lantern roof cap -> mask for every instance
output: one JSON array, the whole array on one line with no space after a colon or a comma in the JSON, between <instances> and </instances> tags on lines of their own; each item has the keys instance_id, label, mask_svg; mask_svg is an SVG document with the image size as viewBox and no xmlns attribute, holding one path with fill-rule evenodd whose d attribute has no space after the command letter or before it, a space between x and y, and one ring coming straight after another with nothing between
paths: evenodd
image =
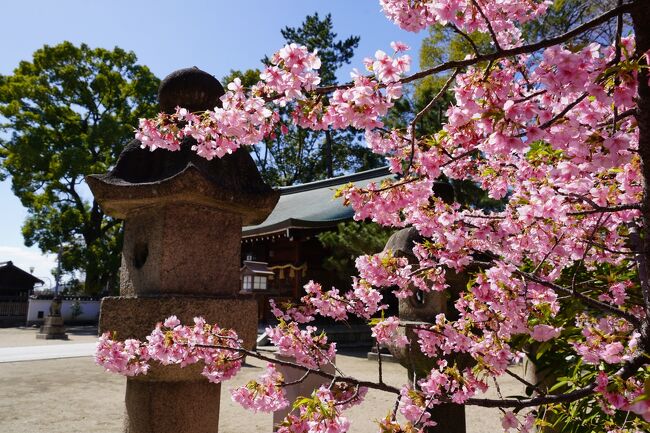
<instances>
[{"instance_id":1,"label":"lantern roof cap","mask_svg":"<svg viewBox=\"0 0 650 433\"><path fill-rule=\"evenodd\" d=\"M95 197L106 214L123 220L132 211L146 207L175 202L193 203L241 214L243 224L254 224L263 221L273 209L280 195L264 182L251 156L244 148L222 158L205 159L191 149L197 142L192 138L186 136L177 152L158 148L152 151L142 148L142 143L135 139L130 141L121 153L114 168L107 173L90 175L86 179ZM187 68L174 72L164 79L160 87L159 94L162 109L179 106L193 110L211 109L221 104L219 98L223 93L223 88L216 78L196 68Z\"/></svg>"}]
</instances>

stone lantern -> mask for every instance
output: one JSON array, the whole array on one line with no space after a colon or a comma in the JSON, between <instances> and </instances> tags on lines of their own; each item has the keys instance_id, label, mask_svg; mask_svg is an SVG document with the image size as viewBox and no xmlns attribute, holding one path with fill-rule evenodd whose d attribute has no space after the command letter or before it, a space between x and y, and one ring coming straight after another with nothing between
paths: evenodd
<instances>
[{"instance_id":1,"label":"stone lantern","mask_svg":"<svg viewBox=\"0 0 650 433\"><path fill-rule=\"evenodd\" d=\"M431 358L423 354L420 349L415 331L419 327L430 325L434 322L435 316L441 313L449 316L454 310L452 305L459 292L466 287L467 280L466 276L456 274L448 270L447 277L448 291L425 293L413 287L414 295L399 300L398 309L399 320L405 327L399 328L397 332L408 337L412 343L404 347L388 346L389 350L399 363L407 369L409 381L426 377L431 369L435 368L437 359ZM430 410L433 419L437 422L437 426L425 428L427 433L462 433L466 432L465 411L465 406L451 403L437 406ZM395 257L406 257L410 263L418 263L413 253L414 243L424 241L416 229L412 227L400 230L391 236L385 246L384 251L391 250ZM470 365L471 360L452 355L448 361L456 362L461 366Z\"/></svg>"},{"instance_id":2,"label":"stone lantern","mask_svg":"<svg viewBox=\"0 0 650 433\"><path fill-rule=\"evenodd\" d=\"M100 332L115 331L119 339L134 338L144 339L158 323L174 313L184 323L191 324L194 316L202 316L210 323L236 330L247 348L254 347L257 329L257 307L254 299L240 296L240 244L242 225L258 224L266 218L278 201L278 194L264 183L249 153L245 150L208 161L191 150L193 139L186 139L178 152L142 149L138 140L132 140L121 154L115 167L107 174L87 176L87 182L105 214L124 220L124 238L120 279L120 296L103 298L100 316ZM201 364L182 369L177 366L153 367L147 375L127 379L124 431L132 433L154 432L159 433L216 433L218 429L220 386L211 384L200 375ZM177 105L196 112L219 106L224 91L218 79L196 68L177 70L162 81L158 95L161 111L172 112Z\"/></svg>"}]
</instances>

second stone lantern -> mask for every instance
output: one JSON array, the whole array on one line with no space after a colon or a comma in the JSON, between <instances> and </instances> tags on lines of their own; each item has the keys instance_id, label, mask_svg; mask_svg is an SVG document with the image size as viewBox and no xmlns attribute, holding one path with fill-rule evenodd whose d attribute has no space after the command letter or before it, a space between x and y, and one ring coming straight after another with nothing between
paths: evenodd
<instances>
[{"instance_id":1,"label":"second stone lantern","mask_svg":"<svg viewBox=\"0 0 650 433\"><path fill-rule=\"evenodd\" d=\"M119 297L103 298L100 316L100 332L115 331L119 339L134 338L144 339L160 321L174 314L184 323L191 324L194 316L202 316L210 323L235 329L247 348L254 346L257 329L257 306L255 300L239 296L241 226L261 223L274 208L279 195L264 183L249 153L244 149L220 159L206 160L191 150L193 139L185 139L179 151L142 149L139 141L133 140L126 146L113 170L106 174L88 176L87 181L95 197L106 214L125 221ZM217 433L218 427L220 386L212 384L199 374L202 366L196 365L184 369L174 366L152 368L149 375L127 379L125 424L124 431L134 433L154 432L159 433ZM162 81L158 94L161 110L172 113L177 105L195 112L218 107L224 91L218 79L196 68L177 70Z\"/></svg>"}]
</instances>

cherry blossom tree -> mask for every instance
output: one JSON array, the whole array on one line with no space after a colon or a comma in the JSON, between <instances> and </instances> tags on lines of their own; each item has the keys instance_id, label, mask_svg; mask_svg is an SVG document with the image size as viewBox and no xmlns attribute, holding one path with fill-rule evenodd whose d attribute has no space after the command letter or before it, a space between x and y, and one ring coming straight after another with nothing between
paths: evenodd
<instances>
[{"instance_id":1,"label":"cherry blossom tree","mask_svg":"<svg viewBox=\"0 0 650 433\"><path fill-rule=\"evenodd\" d=\"M560 35L530 43L521 42L521 25L543 17L550 2L537 0L379 0L386 17L406 31L419 31L434 25L449 26L462 36L479 31L491 37L490 49L476 47L470 56L411 73L407 45L393 42L390 52L378 50L346 84L319 87L319 56L293 43L277 51L256 85L245 90L237 79L228 84L221 108L194 114L179 106L176 113L141 120L137 136L145 147L178 150L184 137L195 139L194 150L205 158L223 157L243 146L256 144L280 125L277 108L298 100L292 119L295 124L316 130L353 127L364 131L369 148L387 158L396 179L360 188L348 186L336 193L355 209L355 218L394 227L414 227L423 238L413 248L416 264L387 251L357 258L358 276L350 290L326 289L310 281L300 305L284 308L271 304L280 324L267 330L272 343L295 361L279 361L242 347L234 332L196 318L194 325L181 325L174 316L156 327L146 341L115 341L107 334L101 338L95 359L109 370L128 375L145 374L151 362L185 365L203 361L205 377L214 382L226 380L239 370L243 356L252 356L272 363L262 378L232 392L234 400L251 410L272 411L289 404L283 394L284 380L272 364L286 364L329 379L331 384L298 401L280 428L281 432L344 432L350 428L344 409L361 402L367 388L394 394L397 403L379 423L380 432L418 432L436 423L428 409L447 402L501 409L503 430L526 432L543 423L545 410L587 401L600 411L603 432L641 432L650 428L650 141L650 90L648 79L650 3L644 0L620 1L604 13ZM452 320L441 313L409 339L396 330L403 326L397 317L382 318L373 328L373 335L380 344L414 345L437 362L427 376L398 388L387 384L319 371L337 351L310 323L317 314L342 321L353 315L370 320L383 310L382 290L393 290L398 297L408 297L415 291L445 291L447 272L469 272L471 280L455 303L458 319ZM578 378L541 389L508 368L541 346L561 348L586 373ZM400 96L403 84L450 71L449 79L438 95L402 129L386 129L381 119ZM501 209L485 210L443 201L432 193L433 182L443 174L448 179L473 182L506 205ZM429 135L419 134L418 122L448 89L455 95L441 130ZM534 388L532 396L489 398L482 395L496 378L507 374ZM614 45L572 44L573 40L614 21L616 33ZM452 353L472 358L470 368L448 361Z\"/></svg>"}]
</instances>

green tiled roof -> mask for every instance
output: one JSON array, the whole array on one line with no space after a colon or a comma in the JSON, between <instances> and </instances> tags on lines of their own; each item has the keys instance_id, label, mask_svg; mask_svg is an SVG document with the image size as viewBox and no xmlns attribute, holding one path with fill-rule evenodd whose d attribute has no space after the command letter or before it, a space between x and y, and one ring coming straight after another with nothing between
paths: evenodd
<instances>
[{"instance_id":1,"label":"green tiled roof","mask_svg":"<svg viewBox=\"0 0 650 433\"><path fill-rule=\"evenodd\" d=\"M342 198L334 199L334 192L341 186L352 182L357 186L362 187L371 182L377 182L392 176L387 167L380 168L310 183L287 187L278 188L281 194L278 202L271 214L264 222L258 225L244 227L242 233L243 238L275 233L291 228L306 228L329 227L334 226L340 222L352 219L354 212L351 207L344 206Z\"/></svg>"}]
</instances>

